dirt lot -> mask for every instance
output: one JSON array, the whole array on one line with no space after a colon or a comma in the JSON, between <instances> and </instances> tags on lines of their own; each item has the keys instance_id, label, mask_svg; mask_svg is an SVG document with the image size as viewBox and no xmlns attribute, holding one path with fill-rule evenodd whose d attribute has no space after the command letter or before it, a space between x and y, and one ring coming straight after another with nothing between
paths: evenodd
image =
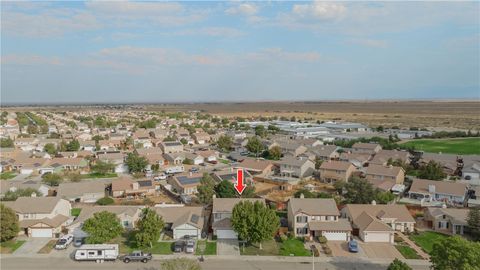
<instances>
[{"instance_id":1,"label":"dirt lot","mask_svg":"<svg viewBox=\"0 0 480 270\"><path fill-rule=\"evenodd\" d=\"M261 192L267 190L269 190L277 186L277 185L269 183L267 183L258 181L256 182L255 183L255 192Z\"/></svg>"}]
</instances>

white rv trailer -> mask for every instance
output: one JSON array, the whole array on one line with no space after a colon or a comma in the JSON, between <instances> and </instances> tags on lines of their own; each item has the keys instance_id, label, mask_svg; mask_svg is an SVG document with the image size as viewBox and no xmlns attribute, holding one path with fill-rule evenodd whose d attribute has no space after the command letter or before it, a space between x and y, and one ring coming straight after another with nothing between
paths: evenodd
<instances>
[{"instance_id":1,"label":"white rv trailer","mask_svg":"<svg viewBox=\"0 0 480 270\"><path fill-rule=\"evenodd\" d=\"M171 166L173 167L168 167L165 171L167 174L171 174L184 172L184 166Z\"/></svg>"},{"instance_id":2,"label":"white rv trailer","mask_svg":"<svg viewBox=\"0 0 480 270\"><path fill-rule=\"evenodd\" d=\"M119 249L118 244L88 244L86 245L82 245L81 248L77 249L73 258L78 261L93 261L102 262L108 260L116 260L119 255Z\"/></svg>"}]
</instances>

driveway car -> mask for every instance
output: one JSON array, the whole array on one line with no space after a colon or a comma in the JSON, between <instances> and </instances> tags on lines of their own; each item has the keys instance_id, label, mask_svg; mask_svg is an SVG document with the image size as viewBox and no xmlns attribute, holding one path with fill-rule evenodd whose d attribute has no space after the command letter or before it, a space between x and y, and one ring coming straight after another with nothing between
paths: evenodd
<instances>
[{"instance_id":1,"label":"driveway car","mask_svg":"<svg viewBox=\"0 0 480 270\"><path fill-rule=\"evenodd\" d=\"M174 246L173 251L177 253L182 252L183 252L184 246L184 242L182 241L179 241L175 242Z\"/></svg>"},{"instance_id":2,"label":"driveway car","mask_svg":"<svg viewBox=\"0 0 480 270\"><path fill-rule=\"evenodd\" d=\"M186 244L185 252L188 253L194 253L195 249L195 241L193 240L188 240Z\"/></svg>"},{"instance_id":3,"label":"driveway car","mask_svg":"<svg viewBox=\"0 0 480 270\"><path fill-rule=\"evenodd\" d=\"M82 246L84 242L82 238L75 238L73 242L73 246L76 247L80 247Z\"/></svg>"},{"instance_id":4,"label":"driveway car","mask_svg":"<svg viewBox=\"0 0 480 270\"><path fill-rule=\"evenodd\" d=\"M132 261L140 261L144 263L148 263L147 262L152 259L152 257L151 253L145 253L142 251L134 251L131 253L120 257L120 258L124 263L128 263Z\"/></svg>"},{"instance_id":5,"label":"driveway car","mask_svg":"<svg viewBox=\"0 0 480 270\"><path fill-rule=\"evenodd\" d=\"M58 250L65 249L72 243L73 239L73 235L69 234L62 236L57 242L54 248Z\"/></svg>"},{"instance_id":6,"label":"driveway car","mask_svg":"<svg viewBox=\"0 0 480 270\"><path fill-rule=\"evenodd\" d=\"M358 251L358 244L356 240L350 240L348 243L348 250L353 253L357 253Z\"/></svg>"}]
</instances>

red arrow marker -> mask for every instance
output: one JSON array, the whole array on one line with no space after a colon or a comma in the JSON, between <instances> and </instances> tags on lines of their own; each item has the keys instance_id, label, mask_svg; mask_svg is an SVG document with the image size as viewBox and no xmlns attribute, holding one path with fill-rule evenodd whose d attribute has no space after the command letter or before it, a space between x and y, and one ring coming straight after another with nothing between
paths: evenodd
<instances>
[{"instance_id":1,"label":"red arrow marker","mask_svg":"<svg viewBox=\"0 0 480 270\"><path fill-rule=\"evenodd\" d=\"M244 190L246 187L246 185L244 185L243 169L237 169L237 180L235 186L234 186L237 192L241 195Z\"/></svg>"}]
</instances>

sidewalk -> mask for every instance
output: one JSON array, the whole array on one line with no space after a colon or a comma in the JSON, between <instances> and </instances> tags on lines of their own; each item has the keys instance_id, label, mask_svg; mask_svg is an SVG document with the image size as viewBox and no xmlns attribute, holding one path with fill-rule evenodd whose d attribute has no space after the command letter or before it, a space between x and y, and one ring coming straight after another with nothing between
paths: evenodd
<instances>
[{"instance_id":1,"label":"sidewalk","mask_svg":"<svg viewBox=\"0 0 480 270\"><path fill-rule=\"evenodd\" d=\"M396 233L412 248L416 251L418 255L422 257L423 259L428 260L430 259L429 255L426 253L412 241L405 235L402 233L398 231Z\"/></svg>"}]
</instances>

